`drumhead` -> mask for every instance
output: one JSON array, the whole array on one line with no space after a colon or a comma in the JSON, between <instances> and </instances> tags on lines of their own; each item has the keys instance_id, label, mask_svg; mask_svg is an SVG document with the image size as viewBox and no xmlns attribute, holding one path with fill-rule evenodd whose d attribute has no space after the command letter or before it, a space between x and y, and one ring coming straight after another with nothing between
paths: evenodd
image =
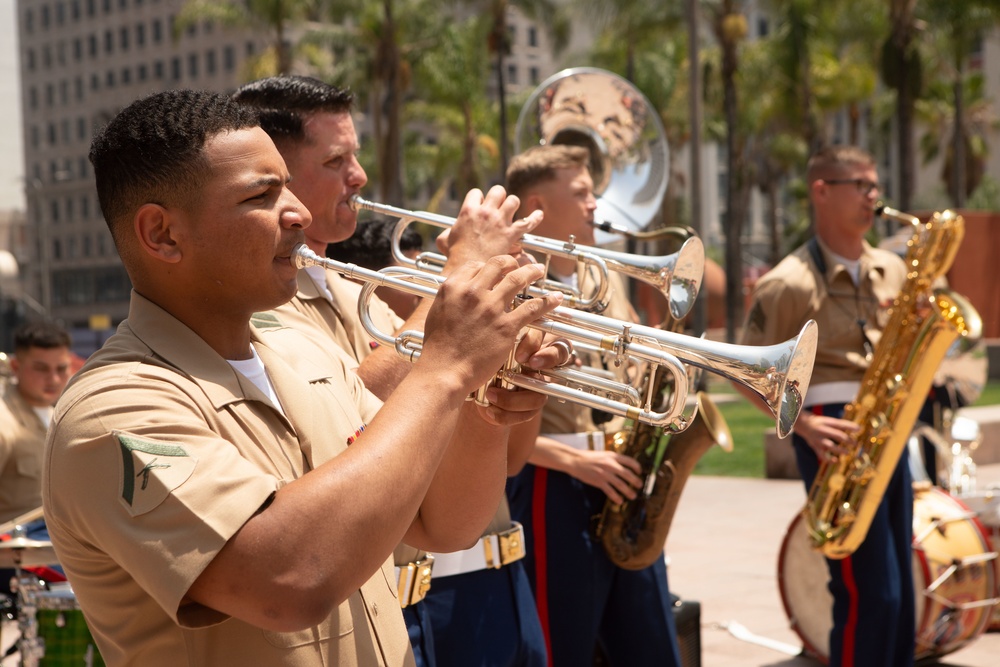
<instances>
[{"instance_id":1,"label":"drumhead","mask_svg":"<svg viewBox=\"0 0 1000 667\"><path fill-rule=\"evenodd\" d=\"M798 513L793 519L784 537L779 554L778 569L778 584L783 605L792 628L802 641L806 652L827 665L829 655L829 637L832 626L832 614L833 598L828 588L829 578L824 556L812 548L802 515Z\"/></svg>"}]
</instances>

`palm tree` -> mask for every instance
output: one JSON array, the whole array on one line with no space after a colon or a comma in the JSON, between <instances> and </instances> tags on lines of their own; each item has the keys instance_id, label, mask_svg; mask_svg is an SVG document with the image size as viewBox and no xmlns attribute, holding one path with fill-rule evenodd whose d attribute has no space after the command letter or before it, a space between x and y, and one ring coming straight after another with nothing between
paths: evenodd
<instances>
[{"instance_id":1,"label":"palm tree","mask_svg":"<svg viewBox=\"0 0 1000 667\"><path fill-rule=\"evenodd\" d=\"M412 63L418 61L422 53L434 46L435 36L444 21L444 16L437 5L429 0L333 0L327 8L327 15L335 24L351 26L340 38L349 71L354 75L347 81L357 90L370 119L376 158L377 173L373 174L381 200L399 205L404 204L403 169L403 104L412 80Z\"/></svg>"},{"instance_id":2,"label":"palm tree","mask_svg":"<svg viewBox=\"0 0 1000 667\"><path fill-rule=\"evenodd\" d=\"M261 29L273 34L270 48L252 60L249 66L249 77L254 78L276 74L288 74L292 69L294 49L289 34L291 28L315 16L316 0L187 0L178 14L174 26L175 38L189 26L202 21L213 22L224 26Z\"/></svg>"},{"instance_id":3,"label":"palm tree","mask_svg":"<svg viewBox=\"0 0 1000 667\"><path fill-rule=\"evenodd\" d=\"M433 126L436 131L436 161L438 168L435 174L440 184L432 202L439 200L452 183L459 197L472 188L484 186L484 171L494 169L499 153L497 143L489 133L483 131L497 115L487 96L482 82L488 75L490 65L488 54L480 47L492 26L488 20L473 18L458 24L448 25L438 33L437 48L426 53L417 64L415 72L426 101L413 102L410 110L414 119Z\"/></svg>"},{"instance_id":4,"label":"palm tree","mask_svg":"<svg viewBox=\"0 0 1000 667\"><path fill-rule=\"evenodd\" d=\"M929 24L942 33L941 41L946 58L942 64L947 67L947 75L951 82L953 102L953 132L947 164L951 168L947 186L953 205L958 208L964 207L966 196L971 193L981 178L968 178L966 174L967 150L970 139L967 125L968 115L965 108L966 68L969 57L986 31L1000 24L1000 6L993 0L967 0L960 2L953 0L925 0L923 9Z\"/></svg>"},{"instance_id":5,"label":"palm tree","mask_svg":"<svg viewBox=\"0 0 1000 667\"><path fill-rule=\"evenodd\" d=\"M552 43L553 52L557 53L565 47L569 36L569 21L562 4L556 0L465 0L474 6L479 14L488 19L490 27L485 42L488 52L494 57L497 97L499 108L499 118L500 174L506 173L509 139L507 111L505 72L506 68L505 59L510 53L511 47L507 22L507 16L509 8L515 8L545 28Z\"/></svg>"},{"instance_id":6,"label":"palm tree","mask_svg":"<svg viewBox=\"0 0 1000 667\"><path fill-rule=\"evenodd\" d=\"M923 59L917 47L918 24L915 13L918 0L888 0L889 8L890 32L881 49L881 73L883 82L896 91L896 122L899 170L898 195L900 208L908 211L912 203L912 194L915 180L914 121L915 105L923 87Z\"/></svg>"},{"instance_id":7,"label":"palm tree","mask_svg":"<svg viewBox=\"0 0 1000 667\"><path fill-rule=\"evenodd\" d=\"M725 123L725 138L728 181L726 189L725 233L726 307L726 331L727 341L734 341L736 323L742 321L743 266L741 252L741 236L747 208L749 190L746 186L745 161L745 139L739 135L737 80L740 62L739 55L740 46L747 34L747 23L740 0L719 0L710 6L711 26L720 50L720 77L722 88L722 106Z\"/></svg>"}]
</instances>

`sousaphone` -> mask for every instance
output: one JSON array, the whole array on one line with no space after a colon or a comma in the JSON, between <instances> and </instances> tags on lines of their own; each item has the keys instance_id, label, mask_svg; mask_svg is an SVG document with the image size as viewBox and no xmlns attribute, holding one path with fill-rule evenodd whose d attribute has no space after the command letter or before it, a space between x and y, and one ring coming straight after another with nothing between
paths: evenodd
<instances>
[{"instance_id":1,"label":"sousaphone","mask_svg":"<svg viewBox=\"0 0 1000 667\"><path fill-rule=\"evenodd\" d=\"M581 67L563 70L546 79L531 95L519 114L514 139L517 153L537 144L567 144L583 146L591 152L591 170L597 196L596 224L607 223L632 230L642 230L658 212L668 183L668 145L659 115L644 95L629 81L611 72L597 68Z\"/></svg>"}]
</instances>

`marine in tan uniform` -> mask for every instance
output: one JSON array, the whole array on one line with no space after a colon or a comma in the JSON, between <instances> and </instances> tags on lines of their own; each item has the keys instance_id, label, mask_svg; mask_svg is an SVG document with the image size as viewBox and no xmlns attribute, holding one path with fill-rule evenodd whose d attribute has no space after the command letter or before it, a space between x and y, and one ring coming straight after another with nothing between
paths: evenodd
<instances>
[{"instance_id":1,"label":"marine in tan uniform","mask_svg":"<svg viewBox=\"0 0 1000 667\"><path fill-rule=\"evenodd\" d=\"M611 562L593 531L593 518L601 513L606 501L620 502L624 497L633 498L641 484L639 464L632 458L604 448L604 431L617 431L621 422L601 423L592 410L551 400L541 415L540 433L527 467L507 484L512 516L524 525L530 549L525 563L549 650L550 664L556 667L592 664L599 646L608 663L614 666L681 666L665 565L662 559L640 571L624 570ZM543 209L544 217L536 233L559 240L573 238L582 245L594 244L595 201L587 149L563 145L533 147L515 158L508 169L507 186L522 198L522 207ZM606 315L627 322L636 320L624 282L613 276ZM549 268L554 277L589 292L590 272L578 273L574 262L554 257Z\"/></svg>"},{"instance_id":2,"label":"marine in tan uniform","mask_svg":"<svg viewBox=\"0 0 1000 667\"><path fill-rule=\"evenodd\" d=\"M0 523L5 523L15 518L41 508L41 465L44 441L53 406L65 387L71 375L71 338L63 328L51 322L35 322L22 325L13 333L14 355L10 362L12 381L7 383L3 390L3 399L0 403Z\"/></svg>"},{"instance_id":3,"label":"marine in tan uniform","mask_svg":"<svg viewBox=\"0 0 1000 667\"><path fill-rule=\"evenodd\" d=\"M404 539L428 548L454 549L475 540L503 492L507 431L488 422L463 399L501 366L524 324L558 304L559 298L537 299L508 313L505 304L542 271L503 257L457 269L429 312L423 356L384 405L366 391L337 354L262 313L255 328L250 319L294 295L297 272L289 258L312 219L288 188L289 175L283 160L251 110L217 94L182 90L158 93L126 106L95 138L91 150L101 206L134 286L129 318L76 376L57 407L45 452L42 498L53 542L104 658L109 665L412 665L389 563L392 548Z\"/></svg>"},{"instance_id":4,"label":"marine in tan uniform","mask_svg":"<svg viewBox=\"0 0 1000 667\"><path fill-rule=\"evenodd\" d=\"M875 160L865 151L853 146L832 146L813 154L806 169L816 235L781 261L756 283L741 340L746 345L772 345L792 338L809 318L818 322L818 345L811 382L793 431L792 445L800 475L808 493L822 460L848 452L844 447L858 426L843 418L845 404L855 401L864 375L889 318L889 309L906 280L906 264L892 252L871 247L865 238L872 225L880 185ZM844 560L827 560L833 600L829 664L862 666L891 665L902 667L913 664L915 643L912 559L912 481L905 449L861 547Z\"/></svg>"}]
</instances>

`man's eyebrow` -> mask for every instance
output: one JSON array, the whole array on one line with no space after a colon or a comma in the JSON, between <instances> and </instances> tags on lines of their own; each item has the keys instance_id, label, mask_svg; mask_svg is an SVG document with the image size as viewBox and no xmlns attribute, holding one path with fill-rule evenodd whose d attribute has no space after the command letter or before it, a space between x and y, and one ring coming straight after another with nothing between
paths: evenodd
<instances>
[{"instance_id":1,"label":"man's eyebrow","mask_svg":"<svg viewBox=\"0 0 1000 667\"><path fill-rule=\"evenodd\" d=\"M290 176L283 179L276 175L266 175L247 182L244 189L249 190L255 190L261 187L270 187L287 184L291 180Z\"/></svg>"}]
</instances>

